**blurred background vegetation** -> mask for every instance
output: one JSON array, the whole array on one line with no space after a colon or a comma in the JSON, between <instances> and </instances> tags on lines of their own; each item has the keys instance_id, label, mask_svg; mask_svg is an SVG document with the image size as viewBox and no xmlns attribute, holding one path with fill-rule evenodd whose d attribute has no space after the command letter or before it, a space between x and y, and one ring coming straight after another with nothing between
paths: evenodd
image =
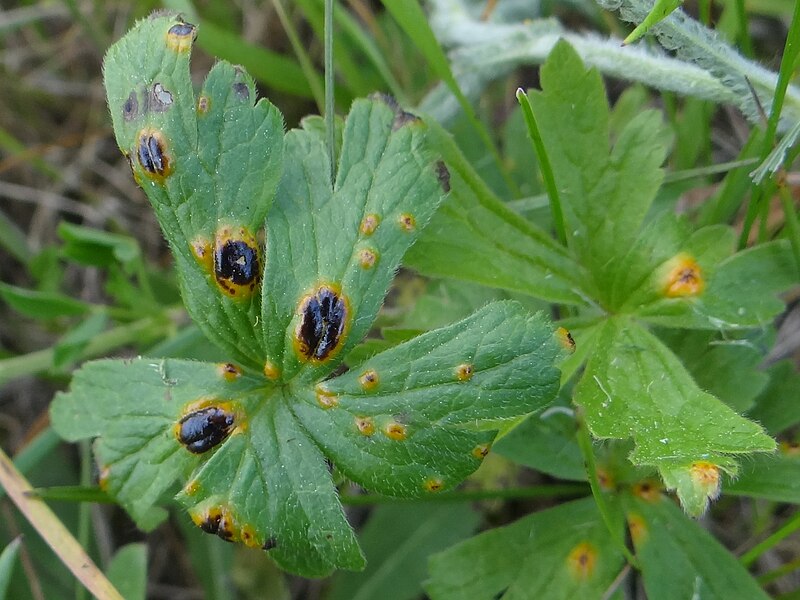
<instances>
[{"instance_id":1,"label":"blurred background vegetation","mask_svg":"<svg viewBox=\"0 0 800 600\"><path fill-rule=\"evenodd\" d=\"M48 428L47 407L55 392L66 387L71 369L83 359L108 354L216 357L215 351L189 323L182 309L168 251L152 211L115 144L101 83L104 50L137 20L162 7L180 11L200 27L193 68L198 84L217 56L242 65L255 77L260 91L284 112L287 128L296 126L302 116L321 112L323 76L322 0L171 1L164 4L148 1L46 0L6 4L0 11L0 292L0 444L37 487L89 484L96 479L88 449L63 446ZM148 598L385 598L389 588L397 599L418 596L427 555L486 527L504 523L554 501L498 498L474 504L426 505L350 506L348 514L356 527L368 523L360 536L371 562L367 573L335 575L332 581L309 581L281 575L264 554L225 544L196 530L178 509L167 524L145 537L117 507L56 501L51 506L104 568L118 571L115 581L140 598L145 565ZM337 111L343 115L354 98L379 90L392 93L406 106L435 103L438 79L431 55L416 45L378 0L341 0L336 11L335 58ZM487 182L516 209L530 217L548 219L547 205L533 199L535 177L514 91L537 83L537 66L524 65L484 88L475 100L476 111L500 150L502 162L494 162L465 117L459 115L447 122L461 148ZM677 171L736 159L751 127L742 116L725 106L635 88L636 102L662 106L676 136L669 166ZM685 10L720 27L765 66L777 72L793 5L793 0L690 0ZM5 499L0 501L0 548L21 533L25 535L8 598L87 597L78 584ZM530 0L523 13L556 17L568 30L623 34L629 30L588 0ZM731 548L745 543L752 529L769 527L757 503L724 499L708 526ZM428 296L412 321L418 327L438 326L436 313L449 310L446 298L456 306L480 305L493 294L465 283ZM547 482L548 478L493 455L467 485L469 490ZM401 325L426 286L435 285L409 271L402 271L377 325ZM675 178L666 194L691 209L718 190L719 177ZM797 357L800 316L791 297L772 358ZM789 539L769 559L776 565L797 563L800 542ZM523 2L476 2L487 20L495 9L511 12ZM734 6L746 7L747 36L736 29ZM761 226L780 230L783 213L777 208ZM613 101L630 85L614 79L607 81ZM798 581L785 581L774 592L792 590ZM796 195L798 180L789 174ZM741 220L735 209L730 220Z\"/></svg>"}]
</instances>

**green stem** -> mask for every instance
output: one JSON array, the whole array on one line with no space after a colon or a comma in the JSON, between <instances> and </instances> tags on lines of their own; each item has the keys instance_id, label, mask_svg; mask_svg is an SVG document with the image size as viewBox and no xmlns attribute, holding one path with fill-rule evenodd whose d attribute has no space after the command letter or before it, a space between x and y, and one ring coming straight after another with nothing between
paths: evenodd
<instances>
[{"instance_id":1,"label":"green stem","mask_svg":"<svg viewBox=\"0 0 800 600\"><path fill-rule=\"evenodd\" d=\"M521 106L530 137L534 145L535 152L538 158L541 171L550 201L554 224L559 239L563 245L567 246L567 238L563 212L553 170L529 98L521 87L516 92L517 99Z\"/></svg>"},{"instance_id":2,"label":"green stem","mask_svg":"<svg viewBox=\"0 0 800 600\"><path fill-rule=\"evenodd\" d=\"M83 360L105 354L115 349L138 341L144 336L164 330L166 317L162 314L153 317L149 317L108 330L94 337L81 352L79 359ZM41 373L52 367L55 353L53 347L6 359L0 361L0 382L4 382L13 378Z\"/></svg>"},{"instance_id":3,"label":"green stem","mask_svg":"<svg viewBox=\"0 0 800 600\"><path fill-rule=\"evenodd\" d=\"M425 498L424 502L465 502L482 500L501 499L571 497L585 495L588 491L585 484L578 483L572 484L558 484L487 490L464 490L440 493ZM368 505L390 503L409 503L420 502L420 498L393 498L371 494L364 495L343 495L339 497L344 505Z\"/></svg>"},{"instance_id":4,"label":"green stem","mask_svg":"<svg viewBox=\"0 0 800 600\"><path fill-rule=\"evenodd\" d=\"M736 14L739 30L739 42L745 56L749 58L754 58L754 52L751 37L750 37L747 17L744 0L735 0L734 7Z\"/></svg>"},{"instance_id":5,"label":"green stem","mask_svg":"<svg viewBox=\"0 0 800 600\"><path fill-rule=\"evenodd\" d=\"M757 580L760 585L765 586L800 568L800 558L797 558L775 569L757 577Z\"/></svg>"},{"instance_id":6,"label":"green stem","mask_svg":"<svg viewBox=\"0 0 800 600\"><path fill-rule=\"evenodd\" d=\"M325 0L324 15L324 60L325 82L325 118L330 166L331 183L335 183L337 159L336 154L335 113L334 91L335 79L333 57L334 59L333 39L333 8L334 0Z\"/></svg>"},{"instance_id":7,"label":"green stem","mask_svg":"<svg viewBox=\"0 0 800 600\"><path fill-rule=\"evenodd\" d=\"M40 462L48 457L61 441L61 439L50 426L39 432L23 449L14 456L13 461L16 468L23 474L27 474L40 464ZM0 501L4 498L6 494L5 490L0 487Z\"/></svg>"},{"instance_id":8,"label":"green stem","mask_svg":"<svg viewBox=\"0 0 800 600\"><path fill-rule=\"evenodd\" d=\"M758 557L765 553L791 534L800 529L800 511L798 511L781 527L771 535L742 555L739 560L742 565L746 567L750 566L756 561Z\"/></svg>"},{"instance_id":9,"label":"green stem","mask_svg":"<svg viewBox=\"0 0 800 600\"><path fill-rule=\"evenodd\" d=\"M325 105L325 99L323 86L308 54L305 49L296 29L287 14L281 0L273 0L273 5L284 30L288 37L294 53L307 80L318 109L321 113Z\"/></svg>"},{"instance_id":10,"label":"green stem","mask_svg":"<svg viewBox=\"0 0 800 600\"><path fill-rule=\"evenodd\" d=\"M88 551L90 528L91 506L87 503L80 503L78 510L78 525L77 538L80 545ZM92 470L91 455L91 446L89 440L82 440L79 445L80 457L80 482L81 486L89 486L91 483ZM83 600L87 597L85 587L76 581L75 594L76 600Z\"/></svg>"},{"instance_id":11,"label":"green stem","mask_svg":"<svg viewBox=\"0 0 800 600\"><path fill-rule=\"evenodd\" d=\"M800 275L800 225L791 192L783 180L778 186L778 190L784 214L784 217L789 239L791 244L796 264L798 275Z\"/></svg>"},{"instance_id":12,"label":"green stem","mask_svg":"<svg viewBox=\"0 0 800 600\"><path fill-rule=\"evenodd\" d=\"M583 456L592 493L599 511L612 539L625 557L628 563L635 568L639 569L638 561L630 551L614 522L602 491L598 477L591 437L582 411L579 407L576 411L577 429L577 440Z\"/></svg>"}]
</instances>

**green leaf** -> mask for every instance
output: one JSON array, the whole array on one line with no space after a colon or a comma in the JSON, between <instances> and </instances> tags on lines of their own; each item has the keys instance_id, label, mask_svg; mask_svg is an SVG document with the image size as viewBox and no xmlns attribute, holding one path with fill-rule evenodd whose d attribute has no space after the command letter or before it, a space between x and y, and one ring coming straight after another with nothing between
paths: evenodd
<instances>
[{"instance_id":1,"label":"green leaf","mask_svg":"<svg viewBox=\"0 0 800 600\"><path fill-rule=\"evenodd\" d=\"M599 331L596 349L587 364L585 373L575 388L574 400L584 408L589 429L598 438L634 439L635 448L630 457L634 464L657 466L668 486L676 488L686 510L692 514L702 513L709 499L719 493L719 469L735 470L734 455L774 450L775 444L758 425L740 416L716 398L699 389L679 360L657 338L628 318L614 318L607 321ZM703 478L707 465L710 478Z\"/></svg>"},{"instance_id":2,"label":"green leaf","mask_svg":"<svg viewBox=\"0 0 800 600\"><path fill-rule=\"evenodd\" d=\"M632 119L622 131L610 152L609 108L600 74L594 69L586 70L576 52L563 40L555 45L541 71L542 92L531 92L529 96L551 164L563 209L569 246L593 276L595 297L604 301L608 284L619 271L618 258L632 246L663 178L660 166L666 155L665 137L659 113L645 110Z\"/></svg>"},{"instance_id":3,"label":"green leaf","mask_svg":"<svg viewBox=\"0 0 800 600\"><path fill-rule=\"evenodd\" d=\"M554 406L541 413L532 415L504 436L494 445L493 450L515 462L562 479L586 481L586 471L583 458L575 438L576 424L573 412L568 406Z\"/></svg>"},{"instance_id":4,"label":"green leaf","mask_svg":"<svg viewBox=\"0 0 800 600\"><path fill-rule=\"evenodd\" d=\"M703 598L723 600L752 600L769 598L740 563L706 531L682 514L670 499L660 495L655 501L647 501L636 497L629 498L626 507L628 521L642 574L647 597L652 600L666 600L676 598Z\"/></svg>"},{"instance_id":5,"label":"green leaf","mask_svg":"<svg viewBox=\"0 0 800 600\"><path fill-rule=\"evenodd\" d=\"M64 368L80 358L84 350L91 341L107 327L108 319L105 313L95 313L60 338L53 348L53 367L57 369Z\"/></svg>"},{"instance_id":6,"label":"green leaf","mask_svg":"<svg viewBox=\"0 0 800 600\"><path fill-rule=\"evenodd\" d=\"M135 179L145 190L174 253L184 299L190 313L209 338L245 364L263 365L263 352L252 325L259 312L256 291L264 260L256 235L270 206L280 173L282 156L282 119L277 109L264 99L256 103L254 81L242 70L222 61L213 66L196 100L189 73L189 56L197 28L173 16L155 15L136 24L133 30L110 48L103 63L107 96L118 146L130 160Z\"/></svg>"},{"instance_id":7,"label":"green leaf","mask_svg":"<svg viewBox=\"0 0 800 600\"><path fill-rule=\"evenodd\" d=\"M62 249L64 255L82 264L105 267L117 263L122 264L128 271L141 257L140 248L135 238L123 235L105 232L97 229L75 225L67 222L61 222L58 227L58 234L64 242Z\"/></svg>"},{"instance_id":8,"label":"green leaf","mask_svg":"<svg viewBox=\"0 0 800 600\"><path fill-rule=\"evenodd\" d=\"M550 301L569 304L584 304L587 295L585 271L549 235L509 209L496 197L477 174L450 137L441 127L434 124L431 128L433 143L444 159L450 172L451 194L406 257L405 263L426 275L460 279L498 288L520 292Z\"/></svg>"},{"instance_id":9,"label":"green leaf","mask_svg":"<svg viewBox=\"0 0 800 600\"><path fill-rule=\"evenodd\" d=\"M639 39L654 25L665 18L682 4L683 0L656 0L652 8L645 18L623 41L623 45L631 44Z\"/></svg>"},{"instance_id":10,"label":"green leaf","mask_svg":"<svg viewBox=\"0 0 800 600\"><path fill-rule=\"evenodd\" d=\"M527 316L516 302L493 303L463 321L418 337L375 356L341 376L318 385L316 390L295 390L301 400L291 407L316 443L348 477L372 491L392 496L417 496L453 486L478 467L502 421L516 418L548 405L558 389L558 371L551 365L561 349L543 315ZM321 403L327 410L318 410Z\"/></svg>"},{"instance_id":11,"label":"green leaf","mask_svg":"<svg viewBox=\"0 0 800 600\"><path fill-rule=\"evenodd\" d=\"M731 479L726 485L726 493L739 496L747 496L766 499L777 502L800 504L800 458L796 445L782 445L783 453L766 456L757 456L743 465L737 477Z\"/></svg>"},{"instance_id":12,"label":"green leaf","mask_svg":"<svg viewBox=\"0 0 800 600\"><path fill-rule=\"evenodd\" d=\"M429 596L436 600L469 598L473 600L516 599L541 599L602 598L624 565L624 559L609 534L591 497L532 514L510 525L485 532L432 557L429 564L431 578L424 584ZM615 514L621 531L623 517L617 509Z\"/></svg>"},{"instance_id":13,"label":"green leaf","mask_svg":"<svg viewBox=\"0 0 800 600\"><path fill-rule=\"evenodd\" d=\"M146 599L147 583L147 545L140 543L130 543L118 549L109 563L106 574L114 586L126 600L142 600Z\"/></svg>"},{"instance_id":14,"label":"green leaf","mask_svg":"<svg viewBox=\"0 0 800 600\"><path fill-rule=\"evenodd\" d=\"M791 361L785 360L774 365L769 369L770 383L756 401L756 404L750 412L749 417L760 423L772 434L777 434L800 422L800 375Z\"/></svg>"},{"instance_id":15,"label":"green leaf","mask_svg":"<svg viewBox=\"0 0 800 600\"><path fill-rule=\"evenodd\" d=\"M89 311L90 307L85 303L57 292L36 291L0 282L0 296L15 310L29 317L41 319L47 319L62 316L82 315Z\"/></svg>"},{"instance_id":16,"label":"green leaf","mask_svg":"<svg viewBox=\"0 0 800 600\"><path fill-rule=\"evenodd\" d=\"M19 553L22 540L22 537L17 537L6 546L0 554L0 600L5 600L16 560Z\"/></svg>"},{"instance_id":17,"label":"green leaf","mask_svg":"<svg viewBox=\"0 0 800 600\"><path fill-rule=\"evenodd\" d=\"M336 183L332 190L324 140L314 132L296 129L286 135L286 165L274 208L267 223L267 261L280 256L285 268L265 270L261 319L269 367L285 382L302 372L304 380L327 375L369 330L403 254L429 220L441 200L447 172L442 162L436 162L427 141L427 126L416 117L399 109L390 98L379 96L369 100L356 100L346 121ZM313 303L329 302L342 311L337 318L340 329L327 350L300 332L302 323L312 321Z\"/></svg>"},{"instance_id":18,"label":"green leaf","mask_svg":"<svg viewBox=\"0 0 800 600\"><path fill-rule=\"evenodd\" d=\"M334 577L327 600L370 600L377 597L386 600L411 600L418 597L422 591L422 581L426 578L428 556L460 541L470 535L479 524L480 516L467 505L446 506L441 504L417 503L379 506L372 513L367 523L360 533L360 540L369 564L362 573L339 573Z\"/></svg>"},{"instance_id":19,"label":"green leaf","mask_svg":"<svg viewBox=\"0 0 800 600\"><path fill-rule=\"evenodd\" d=\"M282 568L309 576L322 576L337 568L362 568L363 560L354 536L345 519L323 457L291 415L282 389L264 389L264 380L213 364L163 359L138 359L130 361L99 361L88 363L76 373L70 392L56 397L51 408L52 425L62 437L72 441L96 436L95 452L101 471L101 483L146 530L155 526L165 514L155 503L178 482L188 481L179 497L196 523L219 532L220 537L272 549L270 554ZM179 442L174 431L182 419L206 407L218 407L235 417L233 429L213 452L191 453ZM132 381L135 385L120 386L119 381Z\"/></svg>"}]
</instances>

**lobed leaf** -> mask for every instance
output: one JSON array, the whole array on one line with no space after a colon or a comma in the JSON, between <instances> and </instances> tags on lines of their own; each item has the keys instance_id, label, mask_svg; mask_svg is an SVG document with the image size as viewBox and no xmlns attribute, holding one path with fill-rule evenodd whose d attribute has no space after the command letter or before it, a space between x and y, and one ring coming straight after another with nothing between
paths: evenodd
<instances>
[{"instance_id":1,"label":"lobed leaf","mask_svg":"<svg viewBox=\"0 0 800 600\"><path fill-rule=\"evenodd\" d=\"M284 269L267 269L263 289L261 319L270 375L286 382L301 373L304 381L329 374L353 346L360 341L370 328L402 256L434 213L446 191L447 171L443 163L436 161L427 141L427 126L417 117L399 109L391 99L379 96L354 102L344 126L342 149L335 184L332 188L325 143L316 130L295 130L286 135L286 165L275 205L268 219L266 261L280 260ZM307 302L326 294L343 308L336 324L341 328L329 352L304 352L301 347L306 342L300 328L314 319Z\"/></svg>"},{"instance_id":2,"label":"lobed leaf","mask_svg":"<svg viewBox=\"0 0 800 600\"><path fill-rule=\"evenodd\" d=\"M700 487L691 472L693 466L703 463L727 470L736 468L731 455L774 450L775 444L759 425L740 416L716 398L698 388L677 357L649 332L631 320L622 317L608 320L600 329L597 346L575 391L575 401L585 409L588 426L596 437L625 439L632 437L636 446L630 457L634 464L657 466L669 487L676 487L687 509L694 513L703 512L709 498L718 494L718 470L716 484L701 493L691 505L686 504Z\"/></svg>"},{"instance_id":3,"label":"lobed leaf","mask_svg":"<svg viewBox=\"0 0 800 600\"><path fill-rule=\"evenodd\" d=\"M608 589L624 565L624 558L615 545L591 497L532 514L510 525L493 529L454 546L432 557L429 563L430 578L424 586L432 600L469 598L479 600L540 598L544 599L601 598ZM622 516L617 509L614 515L621 530Z\"/></svg>"},{"instance_id":4,"label":"lobed leaf","mask_svg":"<svg viewBox=\"0 0 800 600\"><path fill-rule=\"evenodd\" d=\"M550 403L558 388L559 372L552 365L561 349L543 315L527 316L516 302L498 302L451 326L435 330L380 353L341 376L317 385L315 389L294 389L300 401L291 408L314 440L347 476L368 489L391 496L416 496L450 487L478 468L501 421L525 415Z\"/></svg>"},{"instance_id":5,"label":"lobed leaf","mask_svg":"<svg viewBox=\"0 0 800 600\"><path fill-rule=\"evenodd\" d=\"M110 48L103 62L107 97L118 145L130 162L135 179L143 188L155 210L175 257L183 296L189 312L209 338L245 364L263 364L263 353L251 324L257 316L258 303L250 300L260 280L263 264L257 235L271 204L280 173L282 157L282 117L275 107L264 99L256 103L254 82L245 72L224 62L216 63L195 100L189 72L189 57L197 28L175 16L156 14L141 22Z\"/></svg>"}]
</instances>

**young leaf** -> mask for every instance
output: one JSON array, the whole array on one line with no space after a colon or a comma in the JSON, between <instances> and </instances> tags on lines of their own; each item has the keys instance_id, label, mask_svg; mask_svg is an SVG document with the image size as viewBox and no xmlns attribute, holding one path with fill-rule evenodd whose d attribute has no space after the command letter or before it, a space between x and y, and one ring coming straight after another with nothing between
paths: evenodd
<instances>
[{"instance_id":1,"label":"young leaf","mask_svg":"<svg viewBox=\"0 0 800 600\"><path fill-rule=\"evenodd\" d=\"M630 457L634 464L656 466L669 487L675 487L687 510L693 514L702 513L708 501L719 493L719 469L736 470L732 455L773 450L776 444L758 425L740 416L724 404L698 387L676 357L656 338L630 319L616 318L607 321L600 330L598 344L575 391L575 401L585 409L587 423L595 437L624 439L632 437L636 446Z\"/></svg>"},{"instance_id":2,"label":"young leaf","mask_svg":"<svg viewBox=\"0 0 800 600\"><path fill-rule=\"evenodd\" d=\"M197 28L177 17L160 14L137 23L133 30L110 48L103 63L107 96L118 146L130 161L134 177L148 195L175 256L185 304L208 338L225 348L232 356L250 365L263 365L263 352L251 324L257 316L258 302L254 302L264 260L256 237L271 203L280 173L282 156L282 119L276 108L263 99L256 103L254 82L245 72L222 61L213 66L196 100L189 73L189 57Z\"/></svg>"},{"instance_id":3,"label":"young leaf","mask_svg":"<svg viewBox=\"0 0 800 600\"><path fill-rule=\"evenodd\" d=\"M117 550L108 566L106 573L109 579L120 592L126 600L145 600L147 584L147 546L142 543L130 543Z\"/></svg>"},{"instance_id":4,"label":"young leaf","mask_svg":"<svg viewBox=\"0 0 800 600\"><path fill-rule=\"evenodd\" d=\"M424 585L429 595L438 600L467 598L478 600L537 598L541 600L602 597L624 565L624 558L615 545L592 498L587 498L533 514L510 525L485 532L432 557L429 566L431 577ZM613 514L622 530L622 513L617 509Z\"/></svg>"},{"instance_id":5,"label":"young leaf","mask_svg":"<svg viewBox=\"0 0 800 600\"><path fill-rule=\"evenodd\" d=\"M15 310L29 317L41 319L84 314L90 310L90 305L57 292L40 291L23 288L0 282L0 296Z\"/></svg>"},{"instance_id":6,"label":"young leaf","mask_svg":"<svg viewBox=\"0 0 800 600\"><path fill-rule=\"evenodd\" d=\"M739 474L726 485L726 493L739 496L747 496L766 499L776 502L800 504L800 450L796 443L782 443L779 454L764 456L757 456L743 465Z\"/></svg>"},{"instance_id":7,"label":"young leaf","mask_svg":"<svg viewBox=\"0 0 800 600\"><path fill-rule=\"evenodd\" d=\"M663 177L660 167L666 155L666 139L658 113L651 111L641 112L623 129L610 152L609 109L601 78L597 70L586 70L577 54L566 42L562 41L555 46L542 70L542 92L532 91L529 96L551 164L563 209L569 246L576 253L580 263L589 269L594 281L594 297L605 301L608 284L619 271L618 257L626 252L633 244Z\"/></svg>"},{"instance_id":8,"label":"young leaf","mask_svg":"<svg viewBox=\"0 0 800 600\"><path fill-rule=\"evenodd\" d=\"M769 598L740 563L706 531L685 516L667 497L659 495L653 501L632 497L626 503L627 520L641 570L647 597L653 600L665 600L675 598L722 598L734 600L752 600Z\"/></svg>"}]
</instances>

